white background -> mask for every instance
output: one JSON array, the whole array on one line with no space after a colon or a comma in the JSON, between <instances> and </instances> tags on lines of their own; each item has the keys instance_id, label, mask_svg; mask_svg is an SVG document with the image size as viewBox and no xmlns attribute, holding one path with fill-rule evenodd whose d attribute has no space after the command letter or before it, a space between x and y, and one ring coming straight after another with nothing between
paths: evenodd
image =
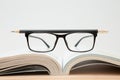
<instances>
[{"instance_id":1,"label":"white background","mask_svg":"<svg viewBox=\"0 0 120 80\"><path fill-rule=\"evenodd\" d=\"M23 50L30 51L27 47L25 38L23 34L19 34L11 33L12 30L23 29L104 29L109 31L109 33L107 34L99 34L97 38L96 44L94 50L100 52L104 52L100 54L102 54L111 55L120 58L120 0L0 0L0 54L1 56L7 54L7 52L15 51L19 50ZM59 54L67 54L63 51L68 51L62 40L61 42L62 38L57 45L55 50L60 52L56 53Z\"/></svg>"}]
</instances>

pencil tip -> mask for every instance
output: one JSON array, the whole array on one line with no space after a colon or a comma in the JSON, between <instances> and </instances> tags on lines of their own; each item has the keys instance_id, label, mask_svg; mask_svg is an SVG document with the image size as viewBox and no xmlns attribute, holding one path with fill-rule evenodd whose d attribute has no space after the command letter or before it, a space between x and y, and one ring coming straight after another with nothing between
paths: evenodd
<instances>
[{"instance_id":1,"label":"pencil tip","mask_svg":"<svg viewBox=\"0 0 120 80\"><path fill-rule=\"evenodd\" d=\"M12 31L10 32L14 32L16 31Z\"/></svg>"},{"instance_id":2,"label":"pencil tip","mask_svg":"<svg viewBox=\"0 0 120 80\"><path fill-rule=\"evenodd\" d=\"M14 33L19 33L19 31L10 31Z\"/></svg>"}]
</instances>

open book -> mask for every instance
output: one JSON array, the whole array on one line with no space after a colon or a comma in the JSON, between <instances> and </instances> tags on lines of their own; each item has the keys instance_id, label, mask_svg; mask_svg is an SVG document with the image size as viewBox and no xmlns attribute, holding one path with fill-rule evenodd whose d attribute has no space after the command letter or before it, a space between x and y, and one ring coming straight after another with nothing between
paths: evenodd
<instances>
[{"instance_id":1,"label":"open book","mask_svg":"<svg viewBox=\"0 0 120 80\"><path fill-rule=\"evenodd\" d=\"M20 73L22 74L27 73L31 73L33 72L46 74L46 73L50 75L67 75L73 73L75 72L73 71L81 72L79 71L83 72L82 71L85 67L89 66L88 68L93 65L97 65L97 71L99 66L100 68L101 64L103 66L109 66L116 67L112 69L116 70L114 69L116 68L118 72L118 67L119 69L119 73L120 71L120 59L115 58L113 57L97 54L82 54L78 56L72 58L67 61L66 62L67 63L62 63L62 64L57 61L58 60L48 55L42 54L21 54L19 55L12 56L0 58L0 75L18 74ZM110 68L109 72L111 70ZM93 70L95 69L94 67ZM62 61L64 62L66 61ZM105 68L104 70L106 70ZM103 70L103 67L102 68ZM108 67L107 68L108 70Z\"/></svg>"}]
</instances>

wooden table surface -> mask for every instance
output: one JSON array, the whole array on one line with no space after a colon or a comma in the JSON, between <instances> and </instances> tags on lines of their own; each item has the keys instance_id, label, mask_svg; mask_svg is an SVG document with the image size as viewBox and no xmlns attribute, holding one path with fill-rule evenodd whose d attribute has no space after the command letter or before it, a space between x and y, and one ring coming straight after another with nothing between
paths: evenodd
<instances>
[{"instance_id":1,"label":"wooden table surface","mask_svg":"<svg viewBox=\"0 0 120 80\"><path fill-rule=\"evenodd\" d=\"M89 74L90 75L86 74L88 75L76 75L62 76L49 76L45 75L47 76L43 75L45 76L41 75L30 75L22 76L24 75L20 76L21 75L17 76L19 75L15 76L0 76L0 80L120 80L120 75L102 75L104 74L100 75L97 75L93 74L95 75Z\"/></svg>"}]
</instances>

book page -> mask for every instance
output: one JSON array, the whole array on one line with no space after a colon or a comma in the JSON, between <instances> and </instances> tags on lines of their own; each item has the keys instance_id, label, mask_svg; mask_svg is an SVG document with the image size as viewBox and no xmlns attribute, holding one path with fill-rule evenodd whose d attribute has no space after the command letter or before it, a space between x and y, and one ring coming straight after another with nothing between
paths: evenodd
<instances>
[{"instance_id":1,"label":"book page","mask_svg":"<svg viewBox=\"0 0 120 80\"><path fill-rule=\"evenodd\" d=\"M110 64L111 65L112 63L112 66L119 67L120 65L120 58L119 58L112 56L105 55L98 53L98 55L96 51L96 53L92 51L84 54L76 55L72 55L64 59L64 62L66 61L66 63L64 63L64 73L66 74L70 74L69 73L73 68L74 65L74 69L89 65L93 65L93 62L93 61L92 62L92 63L88 64L87 63L84 65L82 65L81 62L89 60L90 61L91 60L95 60L106 62L105 65ZM95 64L99 64L97 61ZM77 64L81 64L81 65L77 65Z\"/></svg>"},{"instance_id":2,"label":"book page","mask_svg":"<svg viewBox=\"0 0 120 80\"><path fill-rule=\"evenodd\" d=\"M79 53L71 52L69 53L68 54L64 56L63 61L63 66L65 66L69 61L78 56L86 54L93 54L89 52L85 53Z\"/></svg>"},{"instance_id":3,"label":"book page","mask_svg":"<svg viewBox=\"0 0 120 80\"><path fill-rule=\"evenodd\" d=\"M27 49L22 48L20 49L12 50L8 51L4 51L0 53L0 58L8 57L17 55L26 54L41 54L39 55L43 54L51 57L52 58L53 58L57 61L62 65L61 62L62 64L62 60L60 59L63 59L59 57L57 53L55 54L52 52L45 53L33 52Z\"/></svg>"},{"instance_id":4,"label":"book page","mask_svg":"<svg viewBox=\"0 0 120 80\"><path fill-rule=\"evenodd\" d=\"M100 55L98 54L111 57L118 59L120 59L120 56L119 55L115 55L112 53L108 53L107 51L103 51L93 50L93 51L82 53L75 53L73 52L72 54L72 52L65 56L64 57L63 61L64 63L64 67L67 63L68 62L74 58L81 55L89 54L90 56L90 53L92 57L92 54L96 54Z\"/></svg>"},{"instance_id":5,"label":"book page","mask_svg":"<svg viewBox=\"0 0 120 80\"><path fill-rule=\"evenodd\" d=\"M20 67L27 66L27 64L29 68L29 65L35 65L34 68L36 65L40 65L46 67L49 71L50 73L48 74L55 75L61 74L61 67L57 61L56 62L56 58L55 60L51 55L47 54L44 54L40 53L42 54L36 53L30 53L26 54L21 54L17 55L19 54L10 56L5 56L0 58L0 68L1 68L0 72L5 71L5 73L6 75L6 71L8 71L9 73L10 68L11 70L12 68L15 73L18 71L14 70L16 68L20 69ZM38 70L36 70L36 69L35 67L35 70L33 70L32 71L38 71L42 71L40 70L39 69L40 68L37 68ZM4 73L2 74L1 72L1 75L3 75ZM20 73L22 71L21 69ZM31 71L31 70L30 69L30 73Z\"/></svg>"}]
</instances>

